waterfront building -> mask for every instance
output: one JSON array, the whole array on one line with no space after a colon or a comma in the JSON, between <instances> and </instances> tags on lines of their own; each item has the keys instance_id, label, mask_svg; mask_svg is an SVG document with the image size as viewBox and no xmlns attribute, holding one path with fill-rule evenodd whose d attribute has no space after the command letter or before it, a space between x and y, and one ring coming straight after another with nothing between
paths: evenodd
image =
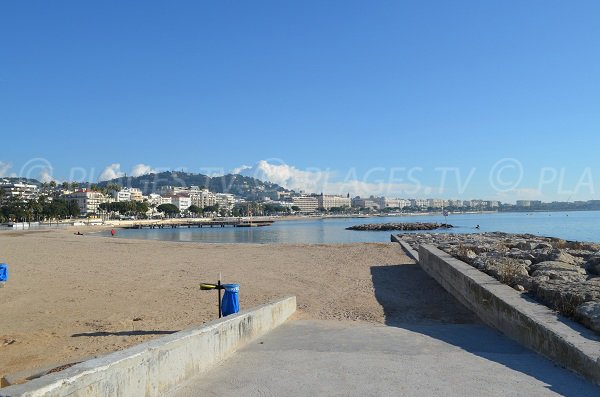
<instances>
[{"instance_id":1,"label":"waterfront building","mask_svg":"<svg viewBox=\"0 0 600 397\"><path fill-rule=\"evenodd\" d=\"M424 199L412 199L410 200L411 204L411 207L420 208L427 208L428 206L428 200Z\"/></svg>"},{"instance_id":2,"label":"waterfront building","mask_svg":"<svg viewBox=\"0 0 600 397\"><path fill-rule=\"evenodd\" d=\"M427 199L427 207L434 208L443 208L445 205L445 200L437 199Z\"/></svg>"},{"instance_id":3,"label":"waterfront building","mask_svg":"<svg viewBox=\"0 0 600 397\"><path fill-rule=\"evenodd\" d=\"M31 184L16 182L9 182L8 181L0 183L0 188L3 192L3 199L17 199L25 201L29 201L36 198L38 193L38 188L35 184Z\"/></svg>"},{"instance_id":4,"label":"waterfront building","mask_svg":"<svg viewBox=\"0 0 600 397\"><path fill-rule=\"evenodd\" d=\"M183 195L179 195L175 196L171 196L171 203L176 206L179 210L181 212L186 211L192 204L191 198L189 196Z\"/></svg>"},{"instance_id":5,"label":"waterfront building","mask_svg":"<svg viewBox=\"0 0 600 397\"><path fill-rule=\"evenodd\" d=\"M362 198L357 196L351 200L352 206L352 207L359 208L379 209L380 208L378 203L371 198L367 199L368 198Z\"/></svg>"},{"instance_id":6,"label":"waterfront building","mask_svg":"<svg viewBox=\"0 0 600 397\"><path fill-rule=\"evenodd\" d=\"M157 206L161 204L161 196L157 194L153 193L149 194L147 199L149 205L153 205Z\"/></svg>"},{"instance_id":7,"label":"waterfront building","mask_svg":"<svg viewBox=\"0 0 600 397\"><path fill-rule=\"evenodd\" d=\"M93 191L89 189L84 189L65 195L64 197L66 200L73 201L77 204L80 210L81 215L85 216L85 215L97 213L99 208L99 205L107 201L107 197L103 194L101 192Z\"/></svg>"},{"instance_id":8,"label":"waterfront building","mask_svg":"<svg viewBox=\"0 0 600 397\"><path fill-rule=\"evenodd\" d=\"M161 186L159 190L159 194L162 196L174 196L179 194L188 193L191 189L186 187L172 186Z\"/></svg>"},{"instance_id":9,"label":"waterfront building","mask_svg":"<svg viewBox=\"0 0 600 397\"><path fill-rule=\"evenodd\" d=\"M378 205L380 209L387 208L398 208L402 209L402 208L411 206L410 200L401 199L397 198L379 197L371 198L372 202L373 201Z\"/></svg>"},{"instance_id":10,"label":"waterfront building","mask_svg":"<svg viewBox=\"0 0 600 397\"><path fill-rule=\"evenodd\" d=\"M319 206L318 199L313 196L298 196L292 198L293 207L294 205L300 208L299 212L304 213L315 213Z\"/></svg>"},{"instance_id":11,"label":"waterfront building","mask_svg":"<svg viewBox=\"0 0 600 397\"><path fill-rule=\"evenodd\" d=\"M123 189L116 191L118 190L112 190L111 195L114 201L118 203L125 201L131 201L131 193L127 188L123 188Z\"/></svg>"},{"instance_id":12,"label":"waterfront building","mask_svg":"<svg viewBox=\"0 0 600 397\"><path fill-rule=\"evenodd\" d=\"M351 199L346 196L330 195L326 195L322 194L317 197L318 204L318 208L328 210L332 208L339 207L351 207Z\"/></svg>"},{"instance_id":13,"label":"waterfront building","mask_svg":"<svg viewBox=\"0 0 600 397\"><path fill-rule=\"evenodd\" d=\"M160 196L160 200L159 205L166 204L173 204L172 196Z\"/></svg>"},{"instance_id":14,"label":"waterfront building","mask_svg":"<svg viewBox=\"0 0 600 397\"><path fill-rule=\"evenodd\" d=\"M210 206L214 206L217 202L217 196L213 193L206 189L195 189L189 191L188 194L191 200L192 204L197 206L200 208L204 208Z\"/></svg>"},{"instance_id":15,"label":"waterfront building","mask_svg":"<svg viewBox=\"0 0 600 397\"><path fill-rule=\"evenodd\" d=\"M220 209L225 209L229 211L231 211L233 208L235 204L235 197L233 194L223 193L216 193L215 195L214 193L216 205L217 204L218 204Z\"/></svg>"},{"instance_id":16,"label":"waterfront building","mask_svg":"<svg viewBox=\"0 0 600 397\"><path fill-rule=\"evenodd\" d=\"M493 201L487 201L486 204L488 208L498 208L499 206L499 201L495 201L491 200Z\"/></svg>"}]
</instances>

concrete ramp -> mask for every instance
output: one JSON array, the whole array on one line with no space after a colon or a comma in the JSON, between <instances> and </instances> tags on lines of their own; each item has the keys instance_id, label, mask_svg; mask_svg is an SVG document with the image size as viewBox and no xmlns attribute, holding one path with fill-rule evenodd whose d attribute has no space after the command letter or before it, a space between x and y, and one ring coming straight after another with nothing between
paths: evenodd
<instances>
[{"instance_id":1,"label":"concrete ramp","mask_svg":"<svg viewBox=\"0 0 600 397\"><path fill-rule=\"evenodd\" d=\"M600 389L482 324L401 324L390 326L343 322L298 320L288 322L266 335L253 341L229 359L170 393L169 397L214 396L316 396L320 395L367 396L377 395L385 396L600 396Z\"/></svg>"}]
</instances>

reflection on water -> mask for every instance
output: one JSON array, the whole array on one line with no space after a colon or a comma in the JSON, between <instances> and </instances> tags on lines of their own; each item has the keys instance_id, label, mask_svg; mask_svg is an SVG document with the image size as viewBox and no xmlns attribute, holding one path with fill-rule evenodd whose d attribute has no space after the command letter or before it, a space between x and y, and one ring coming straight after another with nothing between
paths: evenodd
<instances>
[{"instance_id":1,"label":"reflection on water","mask_svg":"<svg viewBox=\"0 0 600 397\"><path fill-rule=\"evenodd\" d=\"M174 241L216 243L286 243L295 244L371 242L388 242L392 232L352 231L344 230L348 226L369 223L404 222L444 222L442 215L420 216L330 219L312 219L293 221L277 221L271 226L256 228L235 228L231 227L162 229L121 230L117 233L117 237ZM492 231L498 231L516 233L529 233L546 236L553 236L571 240L600 242L600 212L594 211L584 212L552 212L520 213L476 214L450 215L447 222L455 226L450 233L470 233ZM480 225L480 230L475 229L475 225Z\"/></svg>"}]
</instances>

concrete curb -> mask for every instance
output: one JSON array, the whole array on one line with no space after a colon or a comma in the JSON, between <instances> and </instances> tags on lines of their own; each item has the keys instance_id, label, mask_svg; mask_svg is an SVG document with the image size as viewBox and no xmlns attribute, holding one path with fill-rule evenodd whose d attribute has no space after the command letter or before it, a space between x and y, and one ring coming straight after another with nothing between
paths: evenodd
<instances>
[{"instance_id":1,"label":"concrete curb","mask_svg":"<svg viewBox=\"0 0 600 397\"><path fill-rule=\"evenodd\" d=\"M419 261L419 256L418 252L413 249L410 245L400 238L399 238L395 235L391 234L391 242L396 242L400 244L400 245L407 255L417 262Z\"/></svg>"},{"instance_id":2,"label":"concrete curb","mask_svg":"<svg viewBox=\"0 0 600 397\"><path fill-rule=\"evenodd\" d=\"M444 288L468 308L474 312L486 323L525 346L543 355L558 364L579 374L594 383L600 384L600 338L590 330L552 311L547 307L532 300L496 280L490 276L430 245L421 245L419 248L420 266Z\"/></svg>"},{"instance_id":3,"label":"concrete curb","mask_svg":"<svg viewBox=\"0 0 600 397\"><path fill-rule=\"evenodd\" d=\"M159 396L172 389L185 380L207 370L215 364L232 355L235 351L254 339L261 336L281 324L296 311L296 297L292 296L230 316L204 324L199 327L185 330L98 358L78 364L63 371L36 379L22 385L9 386L0 390L0 397L17 396L37 397L43 396Z\"/></svg>"}]
</instances>

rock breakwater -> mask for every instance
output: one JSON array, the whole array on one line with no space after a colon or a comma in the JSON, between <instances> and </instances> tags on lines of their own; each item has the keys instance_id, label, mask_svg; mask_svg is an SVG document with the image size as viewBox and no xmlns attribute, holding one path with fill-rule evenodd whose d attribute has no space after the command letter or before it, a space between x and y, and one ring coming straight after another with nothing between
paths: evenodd
<instances>
[{"instance_id":1,"label":"rock breakwater","mask_svg":"<svg viewBox=\"0 0 600 397\"><path fill-rule=\"evenodd\" d=\"M511 234L495 232L478 234L455 234L435 233L412 234L399 236L417 250L419 244L431 244L516 289L527 293L536 300L600 333L600 244L568 241L556 238L542 237L526 234Z\"/></svg>"},{"instance_id":2,"label":"rock breakwater","mask_svg":"<svg viewBox=\"0 0 600 397\"><path fill-rule=\"evenodd\" d=\"M425 223L417 222L415 223L386 223L366 224L353 226L346 228L346 230L369 231L427 231L441 229L448 229L454 227L448 224L430 223Z\"/></svg>"}]
</instances>

